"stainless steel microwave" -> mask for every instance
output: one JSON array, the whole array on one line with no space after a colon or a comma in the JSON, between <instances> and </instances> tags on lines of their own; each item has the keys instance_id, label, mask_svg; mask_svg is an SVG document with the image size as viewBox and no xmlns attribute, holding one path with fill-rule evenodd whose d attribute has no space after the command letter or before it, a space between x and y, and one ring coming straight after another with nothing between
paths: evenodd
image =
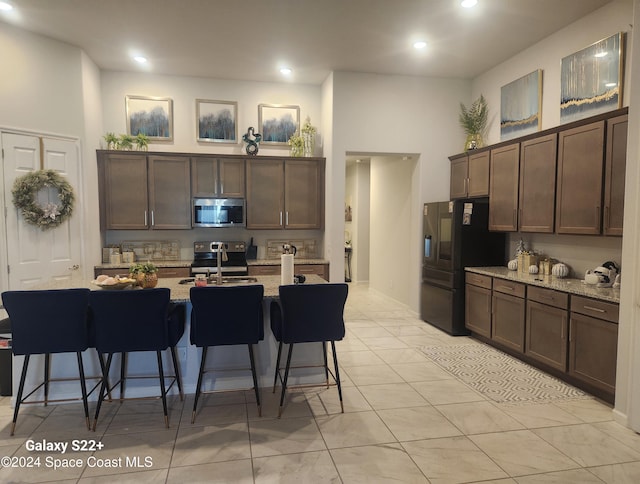
<instances>
[{"instance_id":1,"label":"stainless steel microwave","mask_svg":"<svg viewBox=\"0 0 640 484\"><path fill-rule=\"evenodd\" d=\"M192 225L195 227L244 227L246 224L245 200L238 198L193 198L193 220Z\"/></svg>"}]
</instances>

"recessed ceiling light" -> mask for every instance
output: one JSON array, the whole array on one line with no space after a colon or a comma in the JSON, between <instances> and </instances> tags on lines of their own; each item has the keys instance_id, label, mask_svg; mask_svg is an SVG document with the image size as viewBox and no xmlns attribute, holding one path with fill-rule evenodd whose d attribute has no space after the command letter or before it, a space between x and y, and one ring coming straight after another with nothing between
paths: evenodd
<instances>
[{"instance_id":1,"label":"recessed ceiling light","mask_svg":"<svg viewBox=\"0 0 640 484\"><path fill-rule=\"evenodd\" d=\"M5 11L9 11L13 9L13 6L10 4L6 2L1 2L0 0L0 10Z\"/></svg>"},{"instance_id":2,"label":"recessed ceiling light","mask_svg":"<svg viewBox=\"0 0 640 484\"><path fill-rule=\"evenodd\" d=\"M133 59L137 62L143 64L147 62L148 61L146 57L142 56L134 56Z\"/></svg>"},{"instance_id":3,"label":"recessed ceiling light","mask_svg":"<svg viewBox=\"0 0 640 484\"><path fill-rule=\"evenodd\" d=\"M291 75L292 73L292 69L287 67L284 67L280 68L280 73L284 75Z\"/></svg>"},{"instance_id":4,"label":"recessed ceiling light","mask_svg":"<svg viewBox=\"0 0 640 484\"><path fill-rule=\"evenodd\" d=\"M470 8L474 7L477 3L477 0L462 0L461 5L462 7L466 8Z\"/></svg>"},{"instance_id":5,"label":"recessed ceiling light","mask_svg":"<svg viewBox=\"0 0 640 484\"><path fill-rule=\"evenodd\" d=\"M426 47L427 45L428 44L424 41L417 41L413 43L413 47L416 49L422 49Z\"/></svg>"}]
</instances>

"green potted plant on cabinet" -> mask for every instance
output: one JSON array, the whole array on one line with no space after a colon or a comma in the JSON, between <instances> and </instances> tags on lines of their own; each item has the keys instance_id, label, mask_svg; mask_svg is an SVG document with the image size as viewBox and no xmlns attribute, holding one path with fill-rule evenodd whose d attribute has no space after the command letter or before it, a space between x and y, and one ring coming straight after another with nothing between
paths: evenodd
<instances>
[{"instance_id":1,"label":"green potted plant on cabinet","mask_svg":"<svg viewBox=\"0 0 640 484\"><path fill-rule=\"evenodd\" d=\"M156 286L158 281L158 268L152 263L147 261L143 263L137 263L130 266L130 277L136 280L138 285L143 288L152 288Z\"/></svg>"},{"instance_id":2,"label":"green potted plant on cabinet","mask_svg":"<svg viewBox=\"0 0 640 484\"><path fill-rule=\"evenodd\" d=\"M475 149L484 146L483 136L486 128L488 117L488 107L486 101L482 94L468 109L460 102L461 111L459 115L459 120L460 124L467 136L465 143L465 151Z\"/></svg>"},{"instance_id":3,"label":"green potted plant on cabinet","mask_svg":"<svg viewBox=\"0 0 640 484\"><path fill-rule=\"evenodd\" d=\"M143 133L138 133L136 137L135 138L135 142L138 150L141 151L148 151L149 137Z\"/></svg>"}]
</instances>

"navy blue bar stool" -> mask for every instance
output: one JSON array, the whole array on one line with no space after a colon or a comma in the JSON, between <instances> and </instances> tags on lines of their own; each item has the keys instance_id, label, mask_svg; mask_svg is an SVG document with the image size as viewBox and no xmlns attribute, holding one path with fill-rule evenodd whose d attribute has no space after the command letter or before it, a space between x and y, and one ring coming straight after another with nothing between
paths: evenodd
<instances>
[{"instance_id":1,"label":"navy blue bar stool","mask_svg":"<svg viewBox=\"0 0 640 484\"><path fill-rule=\"evenodd\" d=\"M287 285L279 287L279 301L272 301L270 310L271 329L275 338L279 343L273 389L274 393L279 378L282 385L279 412L279 418L282 413L290 368L307 368L310 366L290 366L294 344L300 343L321 342L323 346L324 367L327 386L331 374L337 386L342 412L344 412L339 371L335 342L343 339L345 332L343 315L348 293L348 285L343 283L325 284L309 284ZM287 358L283 377L281 373L280 362L283 344L289 345ZM334 367L333 373L329 368L327 358L326 343L331 342Z\"/></svg>"},{"instance_id":2,"label":"navy blue bar stool","mask_svg":"<svg viewBox=\"0 0 640 484\"><path fill-rule=\"evenodd\" d=\"M153 378L157 376L127 376L126 365L126 354L130 352L141 352L152 351L156 352L160 390L160 396L152 396L143 398L162 398L165 424L169 428L169 418L166 397L174 382L178 385L181 401L183 396L180 372L175 347L184 332L184 306L170 304L170 290L166 288L156 288L115 291L92 291L90 297L91 318L95 328L95 345L100 357L108 356L103 371L103 380L94 419L93 430L95 430L101 406L106 394L120 384L120 401L127 400L124 396L124 380L135 378ZM108 376L114 353L121 353L120 379L109 388ZM174 374L165 376L172 379L170 385L166 387L162 356L162 352L168 348L171 350L172 361L174 366Z\"/></svg>"},{"instance_id":3,"label":"navy blue bar stool","mask_svg":"<svg viewBox=\"0 0 640 484\"><path fill-rule=\"evenodd\" d=\"M79 377L86 423L89 429L87 391L82 356L82 352L90 346L88 328L89 289L67 289L65 290L43 290L7 291L2 294L2 301L11 321L12 333L12 350L15 355L24 355L24 359L11 428L11 435L14 435L19 408L24 403L43 403L71 400L69 399L49 400L49 383L62 380L49 378L49 360L51 354L75 352L77 356ZM24 397L23 395L30 357L39 354L45 355L45 373L43 381ZM37 401L25 401L44 385L46 399Z\"/></svg>"},{"instance_id":4,"label":"navy blue bar stool","mask_svg":"<svg viewBox=\"0 0 640 484\"><path fill-rule=\"evenodd\" d=\"M201 388L204 373L215 370L206 368L207 351L210 346L234 345L246 344L248 348L254 388L259 415L261 415L261 404L253 349L253 345L264 339L263 309L262 305L264 290L262 285L219 287L215 286L203 287L193 287L190 291L190 299L192 303L191 328L190 336L192 344L202 348L202 354L192 414L192 423L194 423L199 398L202 392Z\"/></svg>"}]
</instances>

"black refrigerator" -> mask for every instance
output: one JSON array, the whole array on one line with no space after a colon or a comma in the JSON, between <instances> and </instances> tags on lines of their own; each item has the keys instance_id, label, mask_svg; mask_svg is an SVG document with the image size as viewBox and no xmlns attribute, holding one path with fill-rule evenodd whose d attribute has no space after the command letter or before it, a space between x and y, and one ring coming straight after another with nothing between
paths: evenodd
<instances>
[{"instance_id":1,"label":"black refrigerator","mask_svg":"<svg viewBox=\"0 0 640 484\"><path fill-rule=\"evenodd\" d=\"M470 334L465 327L465 278L464 267L471 267L504 265L506 260L505 233L488 231L489 205L487 198L459 200L451 202L437 202L424 204L423 213L423 258L421 296L421 319L430 324L454 336Z\"/></svg>"}]
</instances>

